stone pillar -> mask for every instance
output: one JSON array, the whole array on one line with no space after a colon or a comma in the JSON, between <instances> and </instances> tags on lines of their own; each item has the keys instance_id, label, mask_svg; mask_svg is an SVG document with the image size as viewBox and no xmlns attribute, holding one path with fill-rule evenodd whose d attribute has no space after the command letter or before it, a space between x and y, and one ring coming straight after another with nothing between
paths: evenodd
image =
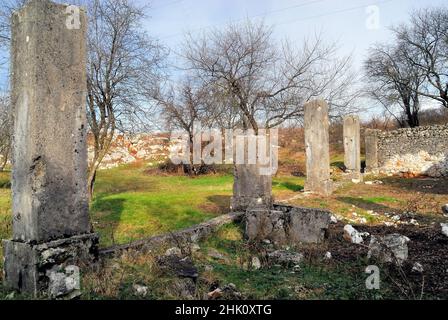
<instances>
[{"instance_id":1,"label":"stone pillar","mask_svg":"<svg viewBox=\"0 0 448 320\"><path fill-rule=\"evenodd\" d=\"M366 172L376 174L378 173L378 134L379 130L371 129L366 129L365 134L365 148L366 168Z\"/></svg>"},{"instance_id":2,"label":"stone pillar","mask_svg":"<svg viewBox=\"0 0 448 320\"><path fill-rule=\"evenodd\" d=\"M259 175L259 166L250 164L234 165L234 173L233 196L231 200L231 207L232 211L245 211L249 208L256 207L263 207L270 208L273 202L272 195L272 177L269 175Z\"/></svg>"},{"instance_id":3,"label":"stone pillar","mask_svg":"<svg viewBox=\"0 0 448 320\"><path fill-rule=\"evenodd\" d=\"M349 179L361 181L362 179L361 170L360 147L360 122L358 116L351 115L344 117L343 128L344 154L344 164L346 168L346 174Z\"/></svg>"},{"instance_id":4,"label":"stone pillar","mask_svg":"<svg viewBox=\"0 0 448 320\"><path fill-rule=\"evenodd\" d=\"M91 230L87 192L87 158L85 98L86 94L86 13L80 9L78 29L67 24L69 7L46 0L33 0L12 16L12 72L11 76L13 116L14 120L12 188L13 206L13 239L4 241L5 271L5 283L7 287L36 295L41 293L58 294L72 294L69 288L64 288L64 276L69 273L73 278L73 270L77 270L76 263L95 260L98 237Z\"/></svg>"},{"instance_id":5,"label":"stone pillar","mask_svg":"<svg viewBox=\"0 0 448 320\"><path fill-rule=\"evenodd\" d=\"M329 128L328 105L324 100L315 100L304 105L305 113L305 120L304 118L305 132L306 162L306 175L305 192L310 192L319 194L325 196L332 194L332 182L330 176L329 134Z\"/></svg>"},{"instance_id":6,"label":"stone pillar","mask_svg":"<svg viewBox=\"0 0 448 320\"><path fill-rule=\"evenodd\" d=\"M231 210L236 212L239 211L245 211L249 208L258 207L271 208L273 200L272 193L272 178L271 174L267 174L265 169L269 169L270 165L263 165L261 160L258 156L258 148L262 142L266 142L266 152L270 154L272 148L270 139L263 140L256 136L253 132L245 131L236 133L233 141L234 163L234 173L233 196L231 200ZM271 158L271 162L275 160ZM265 137L268 138L267 134Z\"/></svg>"}]
</instances>

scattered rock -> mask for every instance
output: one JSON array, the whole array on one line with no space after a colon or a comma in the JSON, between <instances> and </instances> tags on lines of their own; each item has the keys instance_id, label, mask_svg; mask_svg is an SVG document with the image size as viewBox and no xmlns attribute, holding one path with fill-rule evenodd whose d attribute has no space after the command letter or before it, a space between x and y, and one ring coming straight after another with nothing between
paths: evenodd
<instances>
[{"instance_id":1,"label":"scattered rock","mask_svg":"<svg viewBox=\"0 0 448 320\"><path fill-rule=\"evenodd\" d=\"M195 281L191 278L177 278L173 285L173 289L178 292L180 297L187 299L193 299L196 292L196 286Z\"/></svg>"},{"instance_id":2,"label":"scattered rock","mask_svg":"<svg viewBox=\"0 0 448 320\"><path fill-rule=\"evenodd\" d=\"M242 294L238 291L236 287L233 283L229 283L229 284L225 286L222 288L217 288L213 290L207 294L208 299L213 300L240 300L243 298Z\"/></svg>"},{"instance_id":3,"label":"scattered rock","mask_svg":"<svg viewBox=\"0 0 448 320\"><path fill-rule=\"evenodd\" d=\"M47 275L49 279L48 293L51 298L59 298L72 299L77 297L81 295L80 284L80 274L79 267L72 265L66 267L58 266L53 267L52 269L47 271Z\"/></svg>"},{"instance_id":4,"label":"scattered rock","mask_svg":"<svg viewBox=\"0 0 448 320\"><path fill-rule=\"evenodd\" d=\"M400 266L408 257L408 248L407 243L411 240L407 237L396 233L384 236L372 236L370 242L368 254L368 258L374 257L378 258L381 262L393 262Z\"/></svg>"},{"instance_id":5,"label":"scattered rock","mask_svg":"<svg viewBox=\"0 0 448 320\"><path fill-rule=\"evenodd\" d=\"M420 262L415 262L412 268L412 271L419 273L423 273L424 272L424 268L423 268L422 264L418 263Z\"/></svg>"},{"instance_id":6,"label":"scattered rock","mask_svg":"<svg viewBox=\"0 0 448 320\"><path fill-rule=\"evenodd\" d=\"M216 250L217 249L210 248L208 251L208 256L216 260L220 260L225 262L228 261L228 258L223 254Z\"/></svg>"},{"instance_id":7,"label":"scattered rock","mask_svg":"<svg viewBox=\"0 0 448 320\"><path fill-rule=\"evenodd\" d=\"M338 222L338 219L333 215L331 215L330 218L330 223L335 224L339 223Z\"/></svg>"},{"instance_id":8,"label":"scattered rock","mask_svg":"<svg viewBox=\"0 0 448 320\"><path fill-rule=\"evenodd\" d=\"M201 250L200 246L197 244L192 244L190 247L191 252L197 252Z\"/></svg>"},{"instance_id":9,"label":"scattered rock","mask_svg":"<svg viewBox=\"0 0 448 320\"><path fill-rule=\"evenodd\" d=\"M355 229L352 225L345 225L344 228L344 234L343 236L345 240L352 242L350 243L358 244L362 243L364 239L363 240L362 234Z\"/></svg>"},{"instance_id":10,"label":"scattered rock","mask_svg":"<svg viewBox=\"0 0 448 320\"><path fill-rule=\"evenodd\" d=\"M382 184L384 183L380 180L374 180L372 181L366 181L365 184L367 185Z\"/></svg>"},{"instance_id":11,"label":"scattered rock","mask_svg":"<svg viewBox=\"0 0 448 320\"><path fill-rule=\"evenodd\" d=\"M394 215L391 219L395 221L398 221L402 218L398 215Z\"/></svg>"},{"instance_id":12,"label":"scattered rock","mask_svg":"<svg viewBox=\"0 0 448 320\"><path fill-rule=\"evenodd\" d=\"M133 287L134 292L136 296L145 297L147 296L148 292L148 287L146 286L141 285L137 284L134 284Z\"/></svg>"},{"instance_id":13,"label":"scattered rock","mask_svg":"<svg viewBox=\"0 0 448 320\"><path fill-rule=\"evenodd\" d=\"M329 260L333 257L332 256L331 252L326 252L324 256L324 259Z\"/></svg>"},{"instance_id":14,"label":"scattered rock","mask_svg":"<svg viewBox=\"0 0 448 320\"><path fill-rule=\"evenodd\" d=\"M182 258L178 256L174 255L168 255L157 258L157 262L161 270L167 273L180 277L186 278L190 278L196 280L198 276L198 271L196 267L193 263L190 258L186 257L187 258Z\"/></svg>"},{"instance_id":15,"label":"scattered rock","mask_svg":"<svg viewBox=\"0 0 448 320\"><path fill-rule=\"evenodd\" d=\"M261 263L259 258L255 256L253 258L252 256L251 264L253 269L258 270L261 268Z\"/></svg>"},{"instance_id":16,"label":"scattered rock","mask_svg":"<svg viewBox=\"0 0 448 320\"><path fill-rule=\"evenodd\" d=\"M448 237L448 223L442 223L440 224L442 228L442 234L443 234Z\"/></svg>"},{"instance_id":17,"label":"scattered rock","mask_svg":"<svg viewBox=\"0 0 448 320\"><path fill-rule=\"evenodd\" d=\"M286 266L286 267L298 265L303 259L304 258L303 254L300 253L283 250L278 250L268 254L268 258L271 263L275 265L276 264Z\"/></svg>"},{"instance_id":18,"label":"scattered rock","mask_svg":"<svg viewBox=\"0 0 448 320\"><path fill-rule=\"evenodd\" d=\"M15 297L15 293L14 291L12 292L7 295L6 294L5 300L13 300Z\"/></svg>"},{"instance_id":19,"label":"scattered rock","mask_svg":"<svg viewBox=\"0 0 448 320\"><path fill-rule=\"evenodd\" d=\"M177 247L172 247L174 248L170 248L166 250L165 255L168 256L173 255L177 256L181 256L182 254L182 253L181 249Z\"/></svg>"},{"instance_id":20,"label":"scattered rock","mask_svg":"<svg viewBox=\"0 0 448 320\"><path fill-rule=\"evenodd\" d=\"M359 179L352 179L351 181L353 182L351 183L358 184L362 181Z\"/></svg>"},{"instance_id":21,"label":"scattered rock","mask_svg":"<svg viewBox=\"0 0 448 320\"><path fill-rule=\"evenodd\" d=\"M204 269L206 272L210 272L214 270L213 266L209 265L206 265Z\"/></svg>"}]
</instances>

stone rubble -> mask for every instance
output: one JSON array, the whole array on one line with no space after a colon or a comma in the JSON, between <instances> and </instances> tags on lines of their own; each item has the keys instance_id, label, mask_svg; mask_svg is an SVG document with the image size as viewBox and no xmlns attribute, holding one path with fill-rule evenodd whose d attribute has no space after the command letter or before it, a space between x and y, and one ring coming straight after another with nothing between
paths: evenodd
<instances>
[{"instance_id":1,"label":"stone rubble","mask_svg":"<svg viewBox=\"0 0 448 320\"><path fill-rule=\"evenodd\" d=\"M137 284L133 284L134 295L135 294L137 296L143 297L143 298L147 296L148 292L148 287L146 286L141 285Z\"/></svg>"},{"instance_id":2,"label":"stone rubble","mask_svg":"<svg viewBox=\"0 0 448 320\"><path fill-rule=\"evenodd\" d=\"M64 268L58 266L54 266L51 270L47 270L47 275L49 279L48 289L48 293L49 297L55 299L62 298L69 299L73 299L81 295L80 276L80 271L78 266L70 265Z\"/></svg>"},{"instance_id":3,"label":"stone rubble","mask_svg":"<svg viewBox=\"0 0 448 320\"><path fill-rule=\"evenodd\" d=\"M367 233L361 233L356 230L353 226L348 224L344 226L344 233L343 237L348 241L355 244L360 244L364 241L363 237L370 235Z\"/></svg>"},{"instance_id":4,"label":"stone rubble","mask_svg":"<svg viewBox=\"0 0 448 320\"><path fill-rule=\"evenodd\" d=\"M371 236L371 240L369 245L368 258L374 257L385 263L390 263L392 262L398 265L402 265L402 264L408 257L408 248L407 243L411 240L407 237L396 233L384 236Z\"/></svg>"},{"instance_id":5,"label":"stone rubble","mask_svg":"<svg viewBox=\"0 0 448 320\"><path fill-rule=\"evenodd\" d=\"M440 225L442 229L442 234L443 234L448 237L448 223L441 223Z\"/></svg>"},{"instance_id":6,"label":"stone rubble","mask_svg":"<svg viewBox=\"0 0 448 320\"><path fill-rule=\"evenodd\" d=\"M276 250L276 251L269 253L268 253L267 257L270 263L274 265L280 265L288 267L293 266L299 265L302 261L304 257L302 253L295 252L286 250Z\"/></svg>"}]
</instances>

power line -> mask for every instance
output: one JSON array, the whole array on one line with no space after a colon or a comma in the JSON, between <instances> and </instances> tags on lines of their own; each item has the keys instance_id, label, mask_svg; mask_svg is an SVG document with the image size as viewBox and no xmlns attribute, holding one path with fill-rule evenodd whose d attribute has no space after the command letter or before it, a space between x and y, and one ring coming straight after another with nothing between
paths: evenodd
<instances>
[{"instance_id":1,"label":"power line","mask_svg":"<svg viewBox=\"0 0 448 320\"><path fill-rule=\"evenodd\" d=\"M288 21L279 23L276 25L290 24L288 23L307 21L305 20L310 20L327 16L332 15L338 14L346 12L353 11L364 8L369 5L378 5L388 3L393 1L395 0L382 0L384 1L380 1L361 6L357 6L349 8L338 10L333 11L328 13L321 14L303 18L295 19Z\"/></svg>"},{"instance_id":2,"label":"power line","mask_svg":"<svg viewBox=\"0 0 448 320\"><path fill-rule=\"evenodd\" d=\"M265 17L276 13L301 7L313 4L328 1L326 0L311 0L313 1L309 1L291 6L269 11L262 13L250 16L246 18L241 18L234 20L230 21L233 23L237 23L243 21L247 19L251 19L261 17ZM215 27L217 26L226 24L228 22L224 22L216 24L198 28L189 31L194 32L204 30ZM167 35L169 36L160 37L160 39L166 39L175 37L183 35L185 33L175 33L177 34Z\"/></svg>"}]
</instances>

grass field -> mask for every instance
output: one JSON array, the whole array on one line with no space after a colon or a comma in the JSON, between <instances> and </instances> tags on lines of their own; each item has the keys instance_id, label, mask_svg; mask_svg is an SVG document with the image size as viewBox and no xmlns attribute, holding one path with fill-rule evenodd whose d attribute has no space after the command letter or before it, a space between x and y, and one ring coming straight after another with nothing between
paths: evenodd
<instances>
[{"instance_id":1,"label":"grass field","mask_svg":"<svg viewBox=\"0 0 448 320\"><path fill-rule=\"evenodd\" d=\"M232 175L211 175L192 178L184 176L159 176L147 174L145 166L140 164L99 171L95 191L95 196L91 206L91 215L93 226L100 236L102 246L128 242L141 238L188 227L228 212L232 190L233 179ZM0 238L8 238L11 234L11 205L9 173L4 171L0 176ZM292 195L303 188L303 178L285 177L280 177L274 180L273 187L274 193L286 197Z\"/></svg>"},{"instance_id":2,"label":"grass field","mask_svg":"<svg viewBox=\"0 0 448 320\"><path fill-rule=\"evenodd\" d=\"M395 177L381 177L382 182L371 185L343 181L336 169L333 175L336 185L333 195L325 198L300 192L303 188L304 178L291 176L286 169L273 180L273 194L277 200L300 206L323 208L330 210L342 221L336 228L339 236L330 241L316 252L316 247L307 253L307 261L301 267L301 272L294 272L273 266L254 271L250 266L251 257L258 252L247 246L241 226L232 224L223 227L208 239L200 243L200 250L194 254L193 258L200 271L201 279L198 283L198 300L215 283L234 283L248 299L375 299L408 297L396 290L394 292L386 281L379 292L365 291L365 253L359 254L356 247L342 240L340 233L344 223L352 223L358 227L381 228L385 222L391 222L391 216L397 213L414 212L422 230L429 230L443 220L440 208L443 203L448 203L448 193L446 180L425 179L407 179ZM195 177L160 175L149 174L145 165L137 164L98 172L95 195L91 205L91 218L95 231L100 234L100 245L103 247L188 227L228 212L232 191L233 177L229 174L220 174ZM154 262L155 256L136 252L116 258L105 260L101 272L96 269L83 275L83 299L136 299L131 286L137 283L146 284L151 289L147 299L180 299L175 279L162 275ZM9 172L1 172L0 177L0 238L9 238L11 234L11 204ZM326 250L331 250L336 256L331 263L321 261ZM210 257L209 250L218 251L225 259L219 262ZM0 300L10 293L2 289L0 280ZM411 247L417 257L421 255L420 249ZM0 268L3 260L0 246ZM429 248L422 244L423 252ZM17 299L26 297L17 295ZM440 297L437 290L435 296Z\"/></svg>"}]
</instances>

